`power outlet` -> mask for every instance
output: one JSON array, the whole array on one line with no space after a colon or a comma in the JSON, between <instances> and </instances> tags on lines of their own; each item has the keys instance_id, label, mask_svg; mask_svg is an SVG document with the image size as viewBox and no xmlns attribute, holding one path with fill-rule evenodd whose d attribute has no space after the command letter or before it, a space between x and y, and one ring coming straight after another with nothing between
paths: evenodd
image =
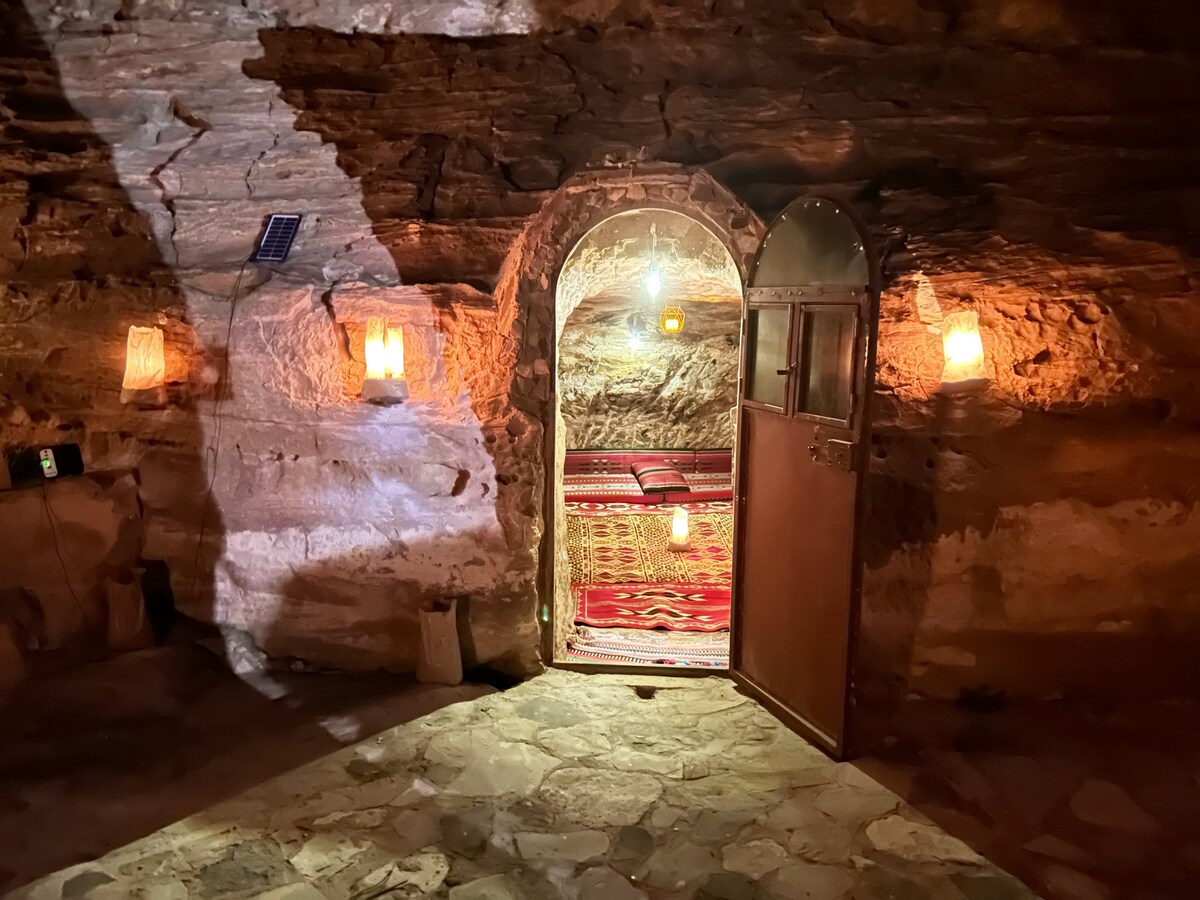
<instances>
[{"instance_id":1,"label":"power outlet","mask_svg":"<svg viewBox=\"0 0 1200 900\"><path fill-rule=\"evenodd\" d=\"M39 451L39 462L42 474L47 479L53 479L59 476L59 472L53 450L48 448L44 448Z\"/></svg>"}]
</instances>

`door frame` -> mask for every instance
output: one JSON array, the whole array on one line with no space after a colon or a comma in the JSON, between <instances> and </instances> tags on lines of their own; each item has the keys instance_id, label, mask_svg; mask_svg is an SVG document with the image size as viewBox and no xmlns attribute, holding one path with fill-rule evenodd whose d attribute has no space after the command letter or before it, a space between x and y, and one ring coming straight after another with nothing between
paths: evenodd
<instances>
[{"instance_id":1,"label":"door frame","mask_svg":"<svg viewBox=\"0 0 1200 900\"><path fill-rule=\"evenodd\" d=\"M545 610L545 619L541 622L541 652L545 664L550 667L586 673L652 676L692 677L729 676L729 668L676 667L672 666L576 662L557 659L555 632L557 598L555 573L558 565L556 534L558 485L556 472L558 397L558 319L557 297L559 280L563 267L580 241L595 227L620 214L640 210L669 212L681 215L703 226L722 244L742 276L742 323L738 332L739 340L736 388L740 399L744 351L745 276L752 258L743 262L737 248L723 236L762 231L762 224L732 191L710 176L705 176L746 212L747 220L723 225L701 208L686 203L646 197L642 202L609 204L597 209L573 234L552 269L547 290L553 312L549 337L550 421L545 424L543 442L545 485L542 507L544 531L540 551L550 563L540 566L538 579L539 611ZM732 479L735 485L731 578L736 570L738 550L738 528L736 495L737 453L736 431ZM731 610L730 647L734 639L734 613L737 597L731 581Z\"/></svg>"},{"instance_id":2,"label":"door frame","mask_svg":"<svg viewBox=\"0 0 1200 900\"><path fill-rule=\"evenodd\" d=\"M805 197L829 201L850 218L862 240L868 267L868 284L856 294L839 285L824 292L846 304L850 296L859 296L867 315L858 337L866 343L861 369L856 375L856 389L862 391L862 414L850 427L857 437L852 469L857 477L850 554L850 620L848 629L842 740L821 732L761 685L738 670L739 645L735 640L742 606L737 595L742 583L742 555L736 551L743 545L745 520L742 511L746 486L743 462L745 442L735 439L734 539L730 661L729 676L742 690L750 694L785 725L838 760L854 756L857 748L857 720L855 716L854 676L859 646L864 561L862 555L867 497L866 482L870 468L870 442L880 310L881 268L877 245L851 202L823 192L799 193L787 205ZM779 408L745 399L747 368L748 313L752 305L772 306L769 296L807 291L820 298L822 287L762 288L756 297L744 284L737 426L737 434L742 434L746 408L775 413ZM793 308L789 324L788 360L798 359L802 312ZM784 401L789 415L799 415L815 424L841 424L815 416L795 413L794 379L790 378ZM789 301L776 300L774 306Z\"/></svg>"}]
</instances>

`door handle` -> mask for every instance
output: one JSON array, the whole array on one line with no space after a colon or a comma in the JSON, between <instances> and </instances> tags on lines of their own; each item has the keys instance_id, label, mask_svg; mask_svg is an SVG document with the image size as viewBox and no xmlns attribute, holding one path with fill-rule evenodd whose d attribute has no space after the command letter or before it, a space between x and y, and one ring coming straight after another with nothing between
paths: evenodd
<instances>
[{"instance_id":1,"label":"door handle","mask_svg":"<svg viewBox=\"0 0 1200 900\"><path fill-rule=\"evenodd\" d=\"M783 369L777 369L776 372L777 375L785 375L789 374L794 371L798 366L794 363Z\"/></svg>"}]
</instances>

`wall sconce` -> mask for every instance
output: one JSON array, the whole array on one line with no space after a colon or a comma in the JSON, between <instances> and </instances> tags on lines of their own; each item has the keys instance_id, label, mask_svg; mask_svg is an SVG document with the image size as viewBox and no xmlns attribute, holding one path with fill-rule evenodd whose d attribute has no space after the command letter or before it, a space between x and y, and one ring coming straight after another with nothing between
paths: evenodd
<instances>
[{"instance_id":1,"label":"wall sconce","mask_svg":"<svg viewBox=\"0 0 1200 900\"><path fill-rule=\"evenodd\" d=\"M366 377L363 384L361 395L363 400L378 405L388 406L402 403L409 395L404 369L403 331L401 327L388 327L386 319L379 317L370 317L367 322L365 346Z\"/></svg>"},{"instance_id":2,"label":"wall sconce","mask_svg":"<svg viewBox=\"0 0 1200 900\"><path fill-rule=\"evenodd\" d=\"M953 312L945 316L942 326L942 336L944 356L941 390L948 393L978 390L986 386L988 380L980 331L978 313L973 310Z\"/></svg>"},{"instance_id":3,"label":"wall sconce","mask_svg":"<svg viewBox=\"0 0 1200 900\"><path fill-rule=\"evenodd\" d=\"M122 384L121 399L122 403L152 408L166 405L165 375L164 336L161 328L130 326L127 337L126 364Z\"/></svg>"},{"instance_id":4,"label":"wall sconce","mask_svg":"<svg viewBox=\"0 0 1200 900\"><path fill-rule=\"evenodd\" d=\"M683 329L685 318L685 314L682 308L677 306L668 306L663 309L660 315L659 322L660 327L665 334L679 334Z\"/></svg>"},{"instance_id":5,"label":"wall sconce","mask_svg":"<svg viewBox=\"0 0 1200 900\"><path fill-rule=\"evenodd\" d=\"M691 549L689 534L689 518L687 510L681 506L677 506L672 513L671 532L668 549L675 552L683 552Z\"/></svg>"}]
</instances>

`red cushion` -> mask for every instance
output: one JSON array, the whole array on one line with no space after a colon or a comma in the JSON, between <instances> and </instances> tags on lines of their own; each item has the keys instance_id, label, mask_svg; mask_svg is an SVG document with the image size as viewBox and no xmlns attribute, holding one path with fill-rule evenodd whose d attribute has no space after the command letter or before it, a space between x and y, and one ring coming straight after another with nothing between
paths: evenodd
<instances>
[{"instance_id":1,"label":"red cushion","mask_svg":"<svg viewBox=\"0 0 1200 900\"><path fill-rule=\"evenodd\" d=\"M690 492L690 487L685 478L674 465L666 462L654 462L636 463L632 465L632 471L645 494L654 494L684 492Z\"/></svg>"}]
</instances>

